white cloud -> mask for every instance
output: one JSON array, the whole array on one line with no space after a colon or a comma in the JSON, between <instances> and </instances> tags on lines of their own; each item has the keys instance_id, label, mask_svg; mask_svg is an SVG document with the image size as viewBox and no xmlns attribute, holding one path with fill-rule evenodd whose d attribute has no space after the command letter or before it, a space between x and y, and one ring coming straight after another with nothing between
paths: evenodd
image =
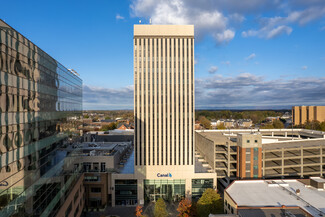
<instances>
[{"instance_id":1,"label":"white cloud","mask_svg":"<svg viewBox=\"0 0 325 217\"><path fill-rule=\"evenodd\" d=\"M320 105L319 104L325 101L325 77L315 78L311 77L307 77L291 79L286 79L266 80L262 77L247 73L243 73L233 77L225 77L214 75L204 78L196 79L196 91L196 108L233 108L289 108L293 105L310 104ZM285 99L282 97L285 92Z\"/></svg>"},{"instance_id":2,"label":"white cloud","mask_svg":"<svg viewBox=\"0 0 325 217\"><path fill-rule=\"evenodd\" d=\"M309 68L306 66L302 66L302 70L307 70Z\"/></svg>"},{"instance_id":3,"label":"white cloud","mask_svg":"<svg viewBox=\"0 0 325 217\"><path fill-rule=\"evenodd\" d=\"M124 20L126 18L118 14L116 16L116 20Z\"/></svg>"},{"instance_id":4,"label":"white cloud","mask_svg":"<svg viewBox=\"0 0 325 217\"><path fill-rule=\"evenodd\" d=\"M96 87L87 85L83 85L83 103L84 109L107 109L105 110L114 109L133 109L133 85L132 85L125 87L116 89L112 88Z\"/></svg>"},{"instance_id":5,"label":"white cloud","mask_svg":"<svg viewBox=\"0 0 325 217\"><path fill-rule=\"evenodd\" d=\"M254 14L258 16L265 14L280 14L283 16L265 17L257 18L259 26L255 28L249 29L242 32L242 37L252 37L252 36L269 39L285 34L290 35L293 30L292 26L296 24L303 25L315 20L322 18L325 14L325 0L311 0L307 1L303 0L247 0L243 1L233 0L145 0L131 0L131 15L147 19L151 18L153 24L194 24L197 38L202 38L208 35L213 37L218 44L227 43L233 39L236 33L236 29L240 28L240 24L245 22L247 16Z\"/></svg>"},{"instance_id":6,"label":"white cloud","mask_svg":"<svg viewBox=\"0 0 325 217\"><path fill-rule=\"evenodd\" d=\"M303 10L295 10L288 13L287 16L282 17L278 16L273 17L269 18L259 18L260 28L258 29L250 29L242 32L242 37L250 37L255 36L267 39L271 39L283 34L290 35L293 30L289 25L297 24L301 25L305 25L310 22L319 19L325 15L325 4L318 7L312 6L308 7Z\"/></svg>"},{"instance_id":7,"label":"white cloud","mask_svg":"<svg viewBox=\"0 0 325 217\"><path fill-rule=\"evenodd\" d=\"M229 61L222 61L221 63L226 65L230 65L232 63Z\"/></svg>"},{"instance_id":8,"label":"white cloud","mask_svg":"<svg viewBox=\"0 0 325 217\"><path fill-rule=\"evenodd\" d=\"M218 67L216 66L211 66L208 71L210 74L213 74L218 71Z\"/></svg>"},{"instance_id":9,"label":"white cloud","mask_svg":"<svg viewBox=\"0 0 325 217\"><path fill-rule=\"evenodd\" d=\"M237 22L241 22L245 19L239 14L232 14L231 18L224 15L216 5L210 1L206 0L199 2L184 0L133 0L131 7L132 13L134 16L151 18L153 24L194 24L196 37L200 39L208 35L212 36L218 44L226 43L232 40L235 36L235 32L229 25L229 19L234 20ZM213 6L208 7L209 3Z\"/></svg>"},{"instance_id":10,"label":"white cloud","mask_svg":"<svg viewBox=\"0 0 325 217\"><path fill-rule=\"evenodd\" d=\"M249 60L253 59L257 56L255 55L257 54L253 53L251 54L247 57L245 59L246 61Z\"/></svg>"}]
</instances>

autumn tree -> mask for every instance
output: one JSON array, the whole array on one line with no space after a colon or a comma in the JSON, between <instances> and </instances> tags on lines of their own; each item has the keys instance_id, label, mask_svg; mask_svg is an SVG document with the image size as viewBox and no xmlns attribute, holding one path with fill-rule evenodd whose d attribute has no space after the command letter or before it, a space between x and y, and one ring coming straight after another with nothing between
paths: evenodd
<instances>
[{"instance_id":1,"label":"autumn tree","mask_svg":"<svg viewBox=\"0 0 325 217\"><path fill-rule=\"evenodd\" d=\"M201 198L198 200L197 205L197 212L199 217L208 217L209 214L218 214L223 213L223 202L221 198L220 194L218 194L216 190L209 188L207 189L206 189Z\"/></svg>"},{"instance_id":2,"label":"autumn tree","mask_svg":"<svg viewBox=\"0 0 325 217\"><path fill-rule=\"evenodd\" d=\"M143 208L143 207L139 205L136 207L135 214L135 216L138 217L142 217L143 215L142 216Z\"/></svg>"},{"instance_id":3,"label":"autumn tree","mask_svg":"<svg viewBox=\"0 0 325 217\"><path fill-rule=\"evenodd\" d=\"M164 217L168 216L168 213L166 209L166 205L163 199L161 198L159 198L156 203L155 205L154 212L154 217Z\"/></svg>"},{"instance_id":4,"label":"autumn tree","mask_svg":"<svg viewBox=\"0 0 325 217\"><path fill-rule=\"evenodd\" d=\"M199 120L202 126L206 129L211 129L211 123L206 117L202 116L200 116L198 120Z\"/></svg>"},{"instance_id":5,"label":"autumn tree","mask_svg":"<svg viewBox=\"0 0 325 217\"><path fill-rule=\"evenodd\" d=\"M221 130L226 129L225 125L223 124L225 123L222 123L218 125L217 128L219 130Z\"/></svg>"},{"instance_id":6,"label":"autumn tree","mask_svg":"<svg viewBox=\"0 0 325 217\"><path fill-rule=\"evenodd\" d=\"M178 206L177 211L179 212L178 216L181 217L189 217L191 212L191 205L192 207L191 201L187 198L185 198L181 200Z\"/></svg>"}]
</instances>

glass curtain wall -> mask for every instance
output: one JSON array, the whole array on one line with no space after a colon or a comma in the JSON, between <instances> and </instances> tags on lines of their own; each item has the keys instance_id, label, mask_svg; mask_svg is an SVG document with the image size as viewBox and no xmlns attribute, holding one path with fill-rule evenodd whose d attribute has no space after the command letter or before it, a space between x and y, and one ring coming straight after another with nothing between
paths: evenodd
<instances>
[{"instance_id":1,"label":"glass curtain wall","mask_svg":"<svg viewBox=\"0 0 325 217\"><path fill-rule=\"evenodd\" d=\"M68 144L73 142L79 132L78 128L81 124L82 106L82 80L26 38L0 19L0 216L54 216L70 188L79 177L78 168L70 170L73 160L64 149Z\"/></svg>"},{"instance_id":2,"label":"glass curtain wall","mask_svg":"<svg viewBox=\"0 0 325 217\"><path fill-rule=\"evenodd\" d=\"M144 180L144 191L145 201L147 202L152 201L156 201L160 198L162 198L167 201L178 201L185 197L185 180L180 179L177 179L173 180Z\"/></svg>"}]
</instances>

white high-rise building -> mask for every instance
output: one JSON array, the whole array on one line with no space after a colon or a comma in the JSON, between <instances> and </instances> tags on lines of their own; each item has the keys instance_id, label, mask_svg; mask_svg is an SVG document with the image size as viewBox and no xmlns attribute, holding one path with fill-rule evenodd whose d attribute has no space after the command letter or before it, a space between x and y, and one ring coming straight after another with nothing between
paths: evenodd
<instances>
[{"instance_id":1,"label":"white high-rise building","mask_svg":"<svg viewBox=\"0 0 325 217\"><path fill-rule=\"evenodd\" d=\"M206 168L198 169L195 158L194 132L195 116L194 85L194 25L144 25L134 25L134 114L135 120L134 153L134 174L114 174L112 183L116 187L111 198L121 198L120 200L116 199L116 204L131 204L138 203L142 204L149 201L155 201L159 196L169 201L174 201L183 197L200 196L205 188L216 188L216 174ZM137 201L128 198L120 192L132 188L131 183L136 183L132 180L136 180L137 187L136 191ZM115 183L124 183L119 186ZM133 194L135 190L133 185Z\"/></svg>"},{"instance_id":2,"label":"white high-rise building","mask_svg":"<svg viewBox=\"0 0 325 217\"><path fill-rule=\"evenodd\" d=\"M184 166L193 167L194 163L194 132L194 66L194 25L134 25L134 103L135 125L135 165L142 167L171 166Z\"/></svg>"}]
</instances>

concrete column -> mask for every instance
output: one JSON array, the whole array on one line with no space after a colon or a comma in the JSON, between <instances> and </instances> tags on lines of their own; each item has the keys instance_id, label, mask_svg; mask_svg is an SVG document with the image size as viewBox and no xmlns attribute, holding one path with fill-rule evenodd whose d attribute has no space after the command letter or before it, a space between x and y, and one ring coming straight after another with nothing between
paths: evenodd
<instances>
[{"instance_id":1,"label":"concrete column","mask_svg":"<svg viewBox=\"0 0 325 217\"><path fill-rule=\"evenodd\" d=\"M112 203L112 207L115 207L115 179L113 179L112 175L111 177L111 184L112 182L111 186L113 190L111 191L112 199L111 197Z\"/></svg>"},{"instance_id":2,"label":"concrete column","mask_svg":"<svg viewBox=\"0 0 325 217\"><path fill-rule=\"evenodd\" d=\"M281 174L284 175L284 148L282 148L281 153L282 157L281 158Z\"/></svg>"},{"instance_id":3,"label":"concrete column","mask_svg":"<svg viewBox=\"0 0 325 217\"><path fill-rule=\"evenodd\" d=\"M265 152L263 149L263 159L262 157L263 166L262 175L264 179L265 176Z\"/></svg>"},{"instance_id":4,"label":"concrete column","mask_svg":"<svg viewBox=\"0 0 325 217\"><path fill-rule=\"evenodd\" d=\"M274 132L272 132L272 137L274 137Z\"/></svg>"},{"instance_id":5,"label":"concrete column","mask_svg":"<svg viewBox=\"0 0 325 217\"><path fill-rule=\"evenodd\" d=\"M303 148L301 145L301 160L300 164L301 168L301 175L299 176L303 177Z\"/></svg>"},{"instance_id":6,"label":"concrete column","mask_svg":"<svg viewBox=\"0 0 325 217\"><path fill-rule=\"evenodd\" d=\"M227 143L227 154L228 158L227 165L228 170L227 168L227 174L229 178L230 176L230 157L231 159L230 150L230 145L228 141Z\"/></svg>"},{"instance_id":7,"label":"concrete column","mask_svg":"<svg viewBox=\"0 0 325 217\"><path fill-rule=\"evenodd\" d=\"M191 196L192 189L192 180L190 179L186 179L185 184L185 197L191 200L191 199L192 194Z\"/></svg>"},{"instance_id":8,"label":"concrete column","mask_svg":"<svg viewBox=\"0 0 325 217\"><path fill-rule=\"evenodd\" d=\"M323 176L323 165L322 167L323 163L323 156L322 145L320 145L320 176Z\"/></svg>"},{"instance_id":9,"label":"concrete column","mask_svg":"<svg viewBox=\"0 0 325 217\"><path fill-rule=\"evenodd\" d=\"M286 138L288 133L286 132L285 132L285 136Z\"/></svg>"},{"instance_id":10,"label":"concrete column","mask_svg":"<svg viewBox=\"0 0 325 217\"><path fill-rule=\"evenodd\" d=\"M143 179L138 179L137 182L138 182L137 185L138 204L143 205L144 203L144 183Z\"/></svg>"}]
</instances>

